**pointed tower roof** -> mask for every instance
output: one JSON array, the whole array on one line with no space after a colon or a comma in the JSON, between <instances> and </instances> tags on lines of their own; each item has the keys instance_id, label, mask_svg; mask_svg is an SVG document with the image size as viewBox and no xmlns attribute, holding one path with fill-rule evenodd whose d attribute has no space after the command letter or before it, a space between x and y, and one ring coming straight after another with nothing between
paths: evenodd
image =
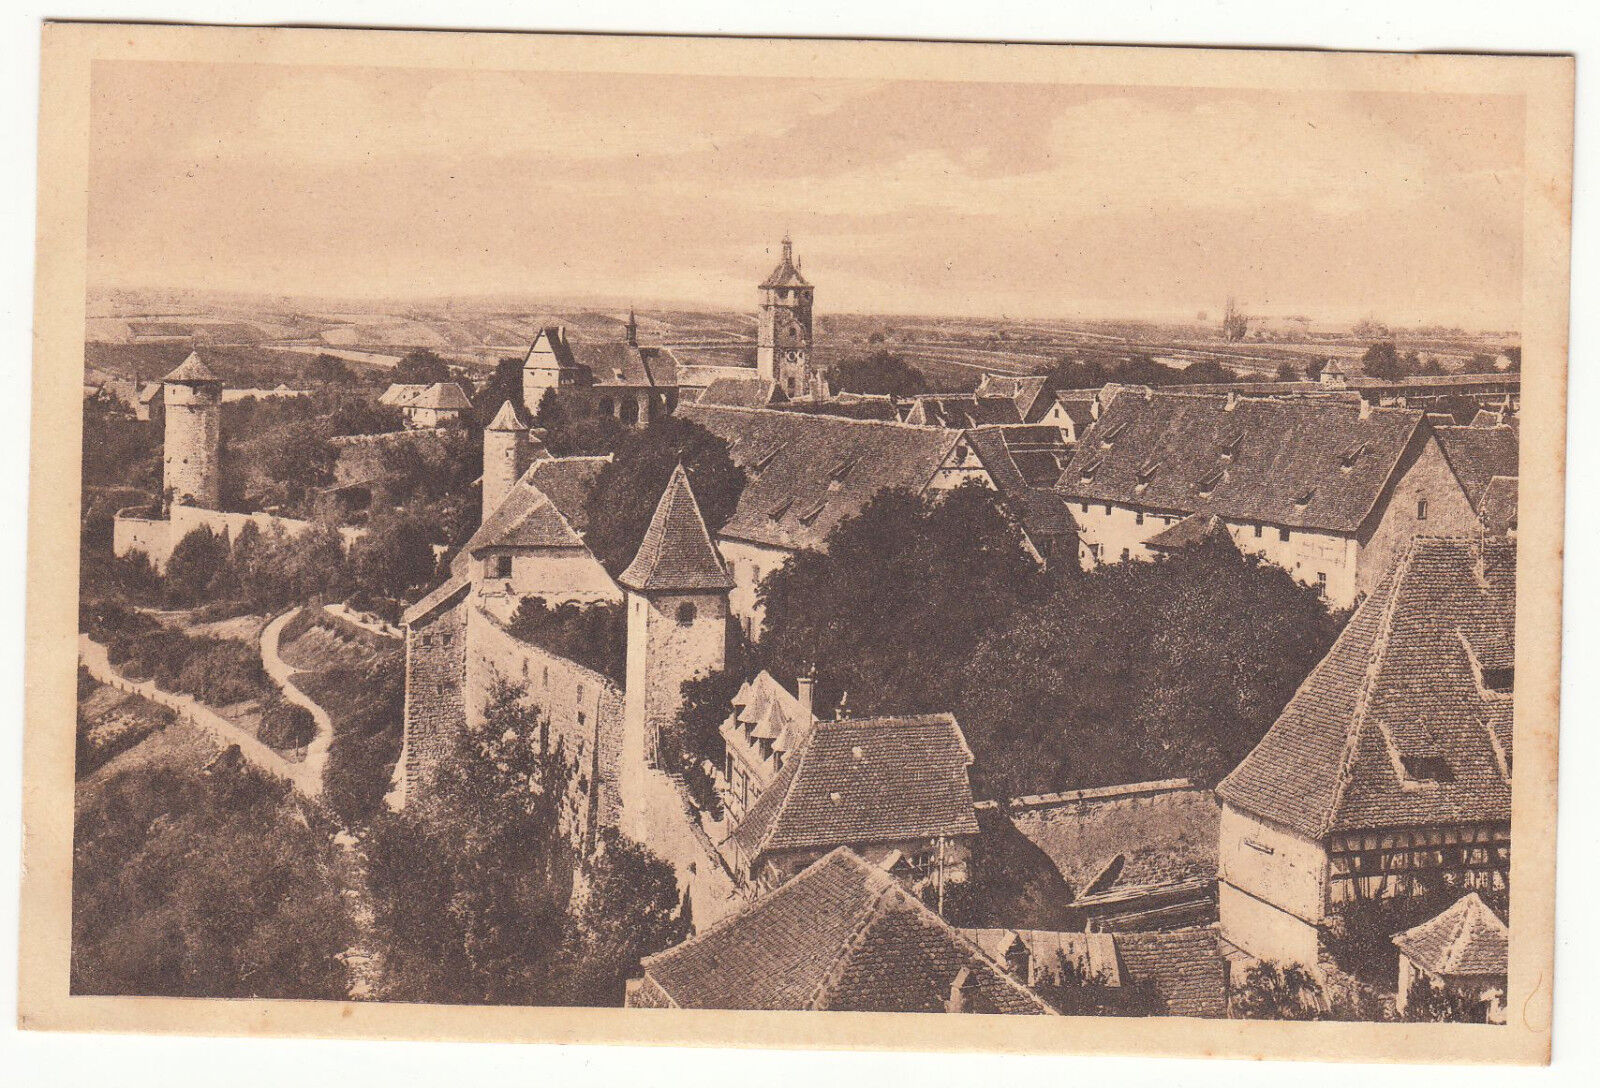
<instances>
[{"instance_id":1,"label":"pointed tower roof","mask_svg":"<svg viewBox=\"0 0 1600 1088\"><path fill-rule=\"evenodd\" d=\"M494 431L501 431L520 432L527 431L528 427L520 420L510 400L506 400L494 417L487 430Z\"/></svg>"},{"instance_id":2,"label":"pointed tower roof","mask_svg":"<svg viewBox=\"0 0 1600 1088\"><path fill-rule=\"evenodd\" d=\"M626 588L642 592L672 592L732 589L734 585L712 542L683 466L679 462L658 504L635 558L617 581Z\"/></svg>"},{"instance_id":3,"label":"pointed tower roof","mask_svg":"<svg viewBox=\"0 0 1600 1088\"><path fill-rule=\"evenodd\" d=\"M804 278L794 263L791 240L786 233L782 242L782 256L778 265L760 286L764 289L787 287L812 287Z\"/></svg>"},{"instance_id":4,"label":"pointed tower roof","mask_svg":"<svg viewBox=\"0 0 1600 1088\"><path fill-rule=\"evenodd\" d=\"M181 364L162 379L163 382L182 383L215 382L220 381L203 363L197 352L191 352Z\"/></svg>"}]
</instances>

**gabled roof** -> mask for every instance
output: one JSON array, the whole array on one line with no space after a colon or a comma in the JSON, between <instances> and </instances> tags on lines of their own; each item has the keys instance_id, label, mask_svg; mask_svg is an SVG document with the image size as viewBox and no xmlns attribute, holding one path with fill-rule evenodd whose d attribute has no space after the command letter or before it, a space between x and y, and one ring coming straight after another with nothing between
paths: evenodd
<instances>
[{"instance_id":1,"label":"gabled roof","mask_svg":"<svg viewBox=\"0 0 1600 1088\"><path fill-rule=\"evenodd\" d=\"M726 841L736 855L749 864L771 850L879 843L902 839L977 834L968 770L973 758L953 715L941 714L819 722Z\"/></svg>"},{"instance_id":2,"label":"gabled roof","mask_svg":"<svg viewBox=\"0 0 1600 1088\"><path fill-rule=\"evenodd\" d=\"M386 406L402 407L408 405L429 388L427 384L408 384L396 383L390 385L379 398L379 403Z\"/></svg>"},{"instance_id":3,"label":"gabled roof","mask_svg":"<svg viewBox=\"0 0 1600 1088\"><path fill-rule=\"evenodd\" d=\"M716 378L707 386L694 403L704 405L717 405L752 408L764 407L773 402L777 386L775 382L752 373L748 376Z\"/></svg>"},{"instance_id":4,"label":"gabled roof","mask_svg":"<svg viewBox=\"0 0 1600 1088\"><path fill-rule=\"evenodd\" d=\"M623 341L586 341L569 336L564 326L547 325L536 336L523 363L525 367L533 365L542 342L548 346L559 369L576 372L570 376L576 385L665 388L678 387L677 359L670 349L658 346L641 346Z\"/></svg>"},{"instance_id":5,"label":"gabled roof","mask_svg":"<svg viewBox=\"0 0 1600 1088\"><path fill-rule=\"evenodd\" d=\"M1228 519L1344 533L1357 533L1377 506L1411 446L1426 435L1421 410L1361 407L1333 402L1288 401L1163 392L1142 395L1123 390L1079 442L1057 486L1069 499L1188 513L1216 513Z\"/></svg>"},{"instance_id":6,"label":"gabled roof","mask_svg":"<svg viewBox=\"0 0 1600 1088\"><path fill-rule=\"evenodd\" d=\"M1478 504L1477 512L1487 531L1501 537L1514 534L1517 524L1519 497L1518 479L1496 475L1489 481Z\"/></svg>"},{"instance_id":7,"label":"gabled roof","mask_svg":"<svg viewBox=\"0 0 1600 1088\"><path fill-rule=\"evenodd\" d=\"M1047 379L1047 375L1008 375L985 373L975 391L976 396L1002 396L1011 399L1015 404L1021 421L1025 423L1035 422L1049 407L1050 399L1043 395Z\"/></svg>"},{"instance_id":8,"label":"gabled roof","mask_svg":"<svg viewBox=\"0 0 1600 1088\"><path fill-rule=\"evenodd\" d=\"M1476 978L1507 975L1509 928L1474 892L1466 895L1434 918L1394 936L1393 941L1406 956L1429 973L1440 978Z\"/></svg>"},{"instance_id":9,"label":"gabled roof","mask_svg":"<svg viewBox=\"0 0 1600 1088\"><path fill-rule=\"evenodd\" d=\"M1509 682L1514 656L1516 544L1505 540L1417 538L1356 611L1325 658L1316 666L1261 742L1216 789L1223 802L1316 840L1337 831L1510 821L1511 694L1490 689L1492 682Z\"/></svg>"},{"instance_id":10,"label":"gabled roof","mask_svg":"<svg viewBox=\"0 0 1600 1088\"><path fill-rule=\"evenodd\" d=\"M597 471L610 459L606 457L567 457L537 459L513 486L499 507L490 513L452 561L452 572L464 573L469 557L494 549L583 548L584 504Z\"/></svg>"},{"instance_id":11,"label":"gabled roof","mask_svg":"<svg viewBox=\"0 0 1600 1088\"><path fill-rule=\"evenodd\" d=\"M617 580L623 586L641 592L676 592L732 589L733 582L712 542L681 462L676 466L633 560Z\"/></svg>"},{"instance_id":12,"label":"gabled roof","mask_svg":"<svg viewBox=\"0 0 1600 1088\"><path fill-rule=\"evenodd\" d=\"M762 670L754 679L743 684L732 701L734 711L721 727L724 736L729 737L743 725L750 726L752 738L771 740L775 751L787 753L801 747L812 728L813 720L797 698L793 695L766 670Z\"/></svg>"},{"instance_id":13,"label":"gabled roof","mask_svg":"<svg viewBox=\"0 0 1600 1088\"><path fill-rule=\"evenodd\" d=\"M908 892L896 879L842 847L823 857L789 881L681 945L643 959L644 973L676 1007L708 1009L945 1012L953 984L964 977L963 995L967 1012L1049 1015L1054 1011Z\"/></svg>"},{"instance_id":14,"label":"gabled roof","mask_svg":"<svg viewBox=\"0 0 1600 1088\"><path fill-rule=\"evenodd\" d=\"M1076 391L1060 390L1054 393L1054 403L1073 421L1075 433L1080 436L1094 423L1094 408L1097 398L1096 391Z\"/></svg>"},{"instance_id":15,"label":"gabled roof","mask_svg":"<svg viewBox=\"0 0 1600 1088\"><path fill-rule=\"evenodd\" d=\"M1225 524L1215 515L1190 514L1144 542L1146 548L1161 551L1171 551L1196 546L1209 540L1234 546L1233 540Z\"/></svg>"},{"instance_id":16,"label":"gabled roof","mask_svg":"<svg viewBox=\"0 0 1600 1088\"><path fill-rule=\"evenodd\" d=\"M1113 937L1124 975L1131 983L1148 983L1162 1003L1168 1015L1215 1018L1228 1016L1228 964L1221 954L1215 929L1207 926L1166 931L1135 931L1114 933Z\"/></svg>"},{"instance_id":17,"label":"gabled roof","mask_svg":"<svg viewBox=\"0 0 1600 1088\"><path fill-rule=\"evenodd\" d=\"M1046 474L1052 481L1059 472L1059 465L1054 455L1037 449L1019 453L1010 446L1010 431L1031 431L1037 428L990 426L970 429L963 433L1001 495L1003 503L1031 540L1040 545L1048 537L1077 533L1078 526L1065 499L1048 486L1037 486L1035 480L1041 477L1037 467L1029 458L1044 459L1049 470ZM1067 447L1059 442L1059 433L1053 428L1043 428L1056 436L1060 451L1064 454ZM1031 471L1023 471L1026 463Z\"/></svg>"},{"instance_id":18,"label":"gabled roof","mask_svg":"<svg viewBox=\"0 0 1600 1088\"><path fill-rule=\"evenodd\" d=\"M162 379L162 382L185 383L217 382L221 380L204 365L197 352L191 352L181 364Z\"/></svg>"},{"instance_id":19,"label":"gabled roof","mask_svg":"<svg viewBox=\"0 0 1600 1088\"><path fill-rule=\"evenodd\" d=\"M464 573L453 573L449 578L404 611L401 619L404 626L413 626L424 621L441 608L452 604L470 588L470 580Z\"/></svg>"},{"instance_id":20,"label":"gabled roof","mask_svg":"<svg viewBox=\"0 0 1600 1088\"><path fill-rule=\"evenodd\" d=\"M730 457L748 476L734 513L717 535L786 550L824 549L828 536L841 521L858 513L883 489L897 487L919 492L926 488L961 437L951 430L768 409L749 409L698 405L681 406L677 414L699 424L729 443Z\"/></svg>"},{"instance_id":21,"label":"gabled roof","mask_svg":"<svg viewBox=\"0 0 1600 1088\"><path fill-rule=\"evenodd\" d=\"M793 259L791 239L786 235L783 240L780 261L773 271L759 286L763 289L770 289L790 287L810 287L810 283L803 278Z\"/></svg>"},{"instance_id":22,"label":"gabled roof","mask_svg":"<svg viewBox=\"0 0 1600 1088\"><path fill-rule=\"evenodd\" d=\"M472 406L470 400L458 384L452 380L434 384L407 401L404 406L413 408L443 410L469 410Z\"/></svg>"},{"instance_id":23,"label":"gabled roof","mask_svg":"<svg viewBox=\"0 0 1600 1088\"><path fill-rule=\"evenodd\" d=\"M1441 426L1433 429L1443 454L1475 510L1479 509L1490 480L1496 477L1517 478L1519 455L1518 428L1506 425L1484 426Z\"/></svg>"},{"instance_id":24,"label":"gabled roof","mask_svg":"<svg viewBox=\"0 0 1600 1088\"><path fill-rule=\"evenodd\" d=\"M925 394L914 397L904 422L914 425L938 426L962 429L995 424L1021 424L1023 420L1015 402L1008 396L963 394Z\"/></svg>"}]
</instances>

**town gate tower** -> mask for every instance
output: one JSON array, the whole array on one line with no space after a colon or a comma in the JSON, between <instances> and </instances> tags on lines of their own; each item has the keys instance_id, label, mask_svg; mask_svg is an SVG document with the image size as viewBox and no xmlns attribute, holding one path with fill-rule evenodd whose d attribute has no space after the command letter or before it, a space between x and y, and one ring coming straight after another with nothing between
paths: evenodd
<instances>
[{"instance_id":1,"label":"town gate tower","mask_svg":"<svg viewBox=\"0 0 1600 1088\"><path fill-rule=\"evenodd\" d=\"M760 286L760 309L758 323L757 369L761 377L771 380L790 398L823 398L828 393L813 354L813 287L802 275L793 258L791 239L785 234L782 243L782 256L779 264Z\"/></svg>"}]
</instances>

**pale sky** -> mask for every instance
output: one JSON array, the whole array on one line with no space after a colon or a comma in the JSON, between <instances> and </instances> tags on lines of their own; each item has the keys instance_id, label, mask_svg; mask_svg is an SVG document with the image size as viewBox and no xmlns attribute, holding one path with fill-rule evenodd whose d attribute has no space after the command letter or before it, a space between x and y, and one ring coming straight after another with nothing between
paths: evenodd
<instances>
[{"instance_id":1,"label":"pale sky","mask_svg":"<svg viewBox=\"0 0 1600 1088\"><path fill-rule=\"evenodd\" d=\"M1406 94L1344 94L1025 84L932 83L107 62L94 66L89 241L90 285L395 298L456 295L601 296L748 309L787 229L817 290L818 311L1046 317L1217 315L1231 293L1251 312L1517 328L1520 316L1523 105L1521 98Z\"/></svg>"}]
</instances>

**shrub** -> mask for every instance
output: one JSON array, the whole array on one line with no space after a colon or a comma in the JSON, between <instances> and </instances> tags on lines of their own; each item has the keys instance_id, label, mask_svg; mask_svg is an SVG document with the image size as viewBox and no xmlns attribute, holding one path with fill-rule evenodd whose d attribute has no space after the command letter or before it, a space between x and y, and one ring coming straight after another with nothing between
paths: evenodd
<instances>
[{"instance_id":1,"label":"shrub","mask_svg":"<svg viewBox=\"0 0 1600 1088\"><path fill-rule=\"evenodd\" d=\"M307 746L315 739L317 730L313 714L303 706L281 700L273 703L262 717L257 737L269 747L284 751L299 749Z\"/></svg>"},{"instance_id":2,"label":"shrub","mask_svg":"<svg viewBox=\"0 0 1600 1088\"><path fill-rule=\"evenodd\" d=\"M565 603L553 609L540 597L521 599L510 625L511 633L518 638L598 672L620 684L625 683L626 663L626 611L620 604L598 604L582 607L572 603Z\"/></svg>"}]
</instances>

